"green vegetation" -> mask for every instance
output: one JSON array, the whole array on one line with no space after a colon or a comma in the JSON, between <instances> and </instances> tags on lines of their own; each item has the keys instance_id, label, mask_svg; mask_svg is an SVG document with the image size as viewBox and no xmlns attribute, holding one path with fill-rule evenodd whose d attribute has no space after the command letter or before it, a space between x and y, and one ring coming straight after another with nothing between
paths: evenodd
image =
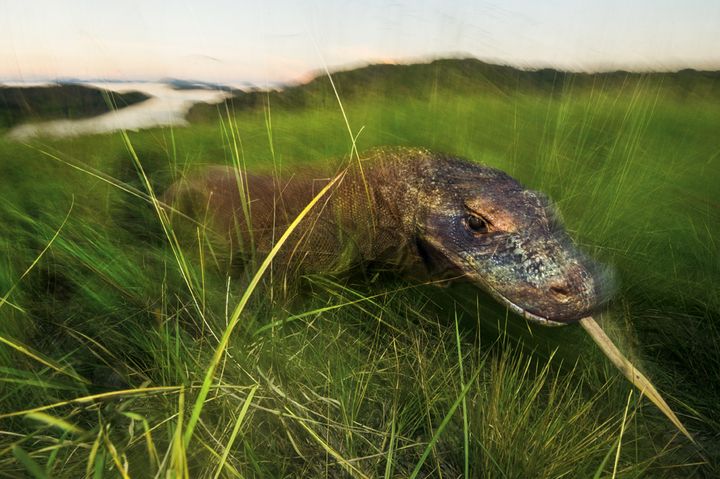
<instances>
[{"instance_id":1,"label":"green vegetation","mask_svg":"<svg viewBox=\"0 0 720 479\"><path fill-rule=\"evenodd\" d=\"M713 477L720 459L720 289L720 205L716 199L720 182L720 107L715 76L699 73L682 82L674 76L565 77L536 87L485 75L482 88L466 62L432 64L397 77L368 81L360 70L352 93L341 74L337 87L360 150L382 145L413 145L453 153L504 169L530 187L544 191L558 202L571 233L588 252L616 267L620 282L617 298L600 323L661 390L703 449L693 446L646 400L639 397L578 326L548 329L531 326L467 284L441 289L388 276L361 282L358 278L308 277L292 295L271 282L261 282L240 310L253 268L230 275L205 241L182 241L175 251L152 206L144 198L149 186L158 194L184 171L207 164L241 162L250 170L290 172L309 163L348 161L351 138L331 87L293 90L303 101L281 100L283 94L259 95L257 102L194 108L192 127L19 144L0 139L0 259L0 477L155 477L460 477Z\"/></svg>"},{"instance_id":2,"label":"green vegetation","mask_svg":"<svg viewBox=\"0 0 720 479\"><path fill-rule=\"evenodd\" d=\"M110 100L107 93L100 89L79 85L65 84L43 87L32 87L28 88L0 86L0 128L8 128L24 122L57 119L76 119L98 115L110 111L112 105L118 108L146 100L148 96L139 92L132 92L121 94L113 93Z\"/></svg>"}]
</instances>

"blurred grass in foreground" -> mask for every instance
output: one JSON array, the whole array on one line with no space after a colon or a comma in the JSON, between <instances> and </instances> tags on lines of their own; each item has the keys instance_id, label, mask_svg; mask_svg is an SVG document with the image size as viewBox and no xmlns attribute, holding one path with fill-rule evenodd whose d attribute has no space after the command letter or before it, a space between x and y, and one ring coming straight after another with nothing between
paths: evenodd
<instances>
[{"instance_id":1,"label":"blurred grass in foreground","mask_svg":"<svg viewBox=\"0 0 720 479\"><path fill-rule=\"evenodd\" d=\"M720 401L720 204L717 197L720 180L720 102L698 95L677 96L674 86L637 78L605 87L565 87L554 95L536 91L458 93L458 88L427 88L394 97L361 88L344 105L361 150L380 145L425 146L498 167L556 200L575 239L600 260L616 265L621 289L602 325L658 386L703 447L710 464L646 401L640 399L576 326L549 330L528 325L471 287L460 285L444 290L388 278L358 285L343 278L309 277L300 296L286 300L270 286L253 294L223 355L189 443L182 441L206 370L246 282L242 275L229 277L203 241L177 254L189 266L185 280L151 205L87 172L97 172L125 186L146 192L120 134L23 145L0 140L0 259L0 298L14 287L0 307L0 334L9 344L0 345L0 476L147 477L169 474L179 477L403 477L453 477L467 473L473 477L711 477L720 455L718 408ZM204 112L190 128L129 133L129 141L158 193L181 173L204 164L242 162L251 170L290 172L311 162L340 162L350 153L350 139L337 104L326 98L304 107L275 106L271 103L251 110ZM34 269L17 281L52 239L74 201L67 223ZM58 407L24 413L57 402Z\"/></svg>"}]
</instances>

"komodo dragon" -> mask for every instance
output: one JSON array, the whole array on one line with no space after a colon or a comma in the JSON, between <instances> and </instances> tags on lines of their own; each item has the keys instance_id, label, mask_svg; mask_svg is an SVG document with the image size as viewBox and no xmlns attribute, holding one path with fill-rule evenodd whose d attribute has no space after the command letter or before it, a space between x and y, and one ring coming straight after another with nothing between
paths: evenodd
<instances>
[{"instance_id":1,"label":"komodo dragon","mask_svg":"<svg viewBox=\"0 0 720 479\"><path fill-rule=\"evenodd\" d=\"M367 263L412 274L424 273L429 279L464 278L478 285L517 313L532 321L548 325L566 324L589 315L609 299L607 270L596 264L576 248L562 226L551 202L542 194L528 190L504 172L460 159L416 149L373 150L351 165L342 179L317 203L292 234L274 263L285 268L287 274L336 271ZM266 176L244 175L231 167L209 167L171 186L163 199L185 215L207 220L206 224L234 254L247 254L250 249L260 255L266 254L293 219L329 181L328 177L308 172L283 179Z\"/></svg>"}]
</instances>

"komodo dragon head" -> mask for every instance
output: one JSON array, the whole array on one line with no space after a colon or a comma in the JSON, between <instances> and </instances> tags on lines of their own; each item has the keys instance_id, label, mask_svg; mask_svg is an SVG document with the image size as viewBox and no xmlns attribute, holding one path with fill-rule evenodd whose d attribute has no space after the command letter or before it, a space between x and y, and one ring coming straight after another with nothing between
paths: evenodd
<instances>
[{"instance_id":1,"label":"komodo dragon head","mask_svg":"<svg viewBox=\"0 0 720 479\"><path fill-rule=\"evenodd\" d=\"M520 183L501 171L456 159L447 158L423 166L426 183L425 193L428 197L419 200L426 205L414 223L418 226L417 243L421 255L431 268L449 268L450 272L463 276L487 291L515 312L532 321L548 325L559 325L581 319L599 308L609 299L612 284L610 270L596 263L575 247L561 223L557 211L549 199L540 193L523 188Z\"/></svg>"}]
</instances>

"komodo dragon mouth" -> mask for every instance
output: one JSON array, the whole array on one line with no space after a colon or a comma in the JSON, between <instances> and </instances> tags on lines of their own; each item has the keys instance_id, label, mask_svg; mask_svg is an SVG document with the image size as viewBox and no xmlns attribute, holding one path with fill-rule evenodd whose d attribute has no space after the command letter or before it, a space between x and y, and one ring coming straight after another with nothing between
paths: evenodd
<instances>
[{"instance_id":1,"label":"komodo dragon mouth","mask_svg":"<svg viewBox=\"0 0 720 479\"><path fill-rule=\"evenodd\" d=\"M553 327L564 326L571 323L565 322L555 321L551 319L540 316L524 309L514 303L506 297L492 290L491 289L490 294L502 303L506 305L509 309L515 313L536 324Z\"/></svg>"}]
</instances>

